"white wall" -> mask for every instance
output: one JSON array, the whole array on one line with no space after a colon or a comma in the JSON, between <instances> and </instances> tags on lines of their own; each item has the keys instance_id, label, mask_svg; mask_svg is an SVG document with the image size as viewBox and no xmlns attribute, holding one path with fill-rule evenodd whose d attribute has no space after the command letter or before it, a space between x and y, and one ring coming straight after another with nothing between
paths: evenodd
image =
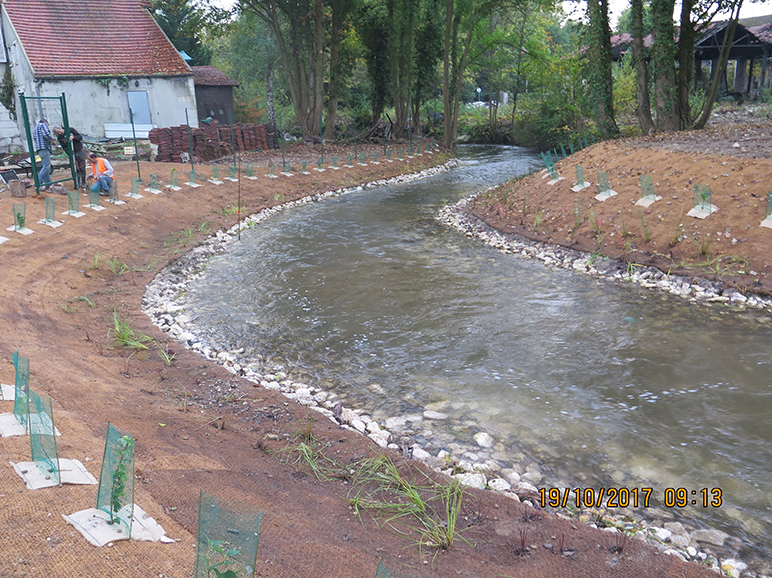
<instances>
[{"instance_id":1,"label":"white wall","mask_svg":"<svg viewBox=\"0 0 772 578\"><path fill-rule=\"evenodd\" d=\"M96 80L86 79L36 79L25 53L3 8L2 13L2 28L9 56L8 61L17 89L23 91L26 96L58 97L65 93L70 125L83 134L93 137L104 137L104 124L130 122L127 91L146 91L153 124L158 127L180 126L185 123L185 111L187 107L190 125L198 127L193 76L175 77L131 77L121 86L114 77L107 86ZM20 104L17 98L18 132L26 142ZM40 115L34 103L30 103L29 117L33 128Z\"/></svg>"},{"instance_id":2,"label":"white wall","mask_svg":"<svg viewBox=\"0 0 772 578\"><path fill-rule=\"evenodd\" d=\"M185 123L185 109L187 108L191 126L198 126L193 77L176 77L130 78L127 85L121 86L116 79L110 79L108 87L95 80L61 80L45 79L39 86L40 96L59 96L65 94L70 125L86 135L98 137L104 136L104 124L130 123L129 107L127 91L146 91L153 125L160 127L178 126ZM31 96L38 96L38 87L36 86L26 93ZM30 111L32 117L36 116Z\"/></svg>"}]
</instances>

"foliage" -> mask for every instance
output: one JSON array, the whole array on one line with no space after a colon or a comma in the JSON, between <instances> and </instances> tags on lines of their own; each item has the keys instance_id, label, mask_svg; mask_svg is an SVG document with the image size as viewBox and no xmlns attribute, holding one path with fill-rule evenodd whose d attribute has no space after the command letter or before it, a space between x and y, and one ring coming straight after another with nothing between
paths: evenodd
<instances>
[{"instance_id":1,"label":"foliage","mask_svg":"<svg viewBox=\"0 0 772 578\"><path fill-rule=\"evenodd\" d=\"M242 564L233 558L241 553L239 550L228 548L228 543L220 540L216 541L212 541L207 536L207 548L205 558L206 573L207 578L238 578L239 572L242 568ZM236 565L237 569L232 568Z\"/></svg>"},{"instance_id":2,"label":"foliage","mask_svg":"<svg viewBox=\"0 0 772 578\"><path fill-rule=\"evenodd\" d=\"M206 46L203 41L208 26L215 30L215 23L224 21L227 12L209 5L209 0L153 0L151 12L157 23L178 51L183 51L191 57L190 65L194 66L210 64L212 57L212 49Z\"/></svg>"},{"instance_id":3,"label":"foliage","mask_svg":"<svg viewBox=\"0 0 772 578\"><path fill-rule=\"evenodd\" d=\"M116 309L113 314L113 327L109 333L115 346L131 349L140 350L148 350L148 344L153 342L152 338L132 328L128 320L121 318Z\"/></svg>"},{"instance_id":4,"label":"foliage","mask_svg":"<svg viewBox=\"0 0 772 578\"><path fill-rule=\"evenodd\" d=\"M10 66L6 65L2 83L0 86L0 103L8 110L11 117L15 122L17 119L15 95L15 86L12 75L10 70Z\"/></svg>"},{"instance_id":5,"label":"foliage","mask_svg":"<svg viewBox=\"0 0 772 578\"><path fill-rule=\"evenodd\" d=\"M124 497L127 478L129 474L127 464L133 459L134 445L134 438L129 435L125 435L119 438L116 450L118 460L115 468L113 472L112 483L110 498L110 524L117 523L114 514L119 511L123 506Z\"/></svg>"}]
</instances>

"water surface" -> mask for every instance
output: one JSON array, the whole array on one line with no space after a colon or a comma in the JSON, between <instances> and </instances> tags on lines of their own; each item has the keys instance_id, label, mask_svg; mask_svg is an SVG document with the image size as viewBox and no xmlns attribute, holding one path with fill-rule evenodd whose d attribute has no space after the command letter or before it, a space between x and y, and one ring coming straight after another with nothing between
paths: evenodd
<instances>
[{"instance_id":1,"label":"water surface","mask_svg":"<svg viewBox=\"0 0 772 578\"><path fill-rule=\"evenodd\" d=\"M522 454L540 463L548 476L543 485L654 487L655 502L660 502L665 488L723 489L722 508L689 507L677 509L698 525L709 524L753 543L754 555L768 556L772 538L768 517L772 501L772 327L769 316L694 305L680 299L630 285L621 285L497 252L434 221L437 207L539 167L538 156L522 149L507 147L462 147L459 169L421 181L354 193L281 214L244 233L228 255L216 257L190 291L189 309L201 332L222 346L244 347L264 360L267 370L282 364L295 379L339 392L347 406L364 408L376 417L419 415L428 405L452 416L448 422L415 422L417 440L433 451L446 447L456 451L478 431L486 431L499 442L497 456Z\"/></svg>"}]
</instances>

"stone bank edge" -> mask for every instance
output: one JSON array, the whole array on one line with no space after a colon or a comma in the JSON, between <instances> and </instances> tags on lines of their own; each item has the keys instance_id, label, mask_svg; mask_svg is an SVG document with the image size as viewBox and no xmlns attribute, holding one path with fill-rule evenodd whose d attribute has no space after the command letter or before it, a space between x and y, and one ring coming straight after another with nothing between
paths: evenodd
<instances>
[{"instance_id":1,"label":"stone bank edge","mask_svg":"<svg viewBox=\"0 0 772 578\"><path fill-rule=\"evenodd\" d=\"M658 289L692 301L708 304L725 304L736 309L752 309L772 311L772 299L758 295L746 295L735 288L699 277L691 277L669 274L651 266L638 265L600 256L596 253L587 253L544 242L531 240L521 235L501 233L467 211L471 203L482 192L463 199L457 203L440 209L437 218L441 223L455 228L471 237L475 237L504 254L518 254L523 257L539 260L545 264L622 281L632 282L646 288Z\"/></svg>"},{"instance_id":2,"label":"stone bank edge","mask_svg":"<svg viewBox=\"0 0 772 578\"><path fill-rule=\"evenodd\" d=\"M375 187L409 182L449 170L459 164L453 159L445 164L414 173L375 181L358 186L328 191L265 209L246 218L226 231L220 231L161 271L148 286L143 297L142 308L156 326L187 348L193 350L206 359L220 364L228 371L264 388L279 391L286 397L308 407L347 429L364 434L380 447L400 451L426 463L436 471L444 473L471 487L494 490L516 501L532 506L538 488L517 474L514 478L490 477L488 464L454 460L444 449L434 456L410 440L395 444L391 433L362 410L342 407L338 395L307 384L292 381L284 371L265 372L261 364L243 360L244 349L220 350L196 334L196 328L186 310L186 293L188 285L200 277L210 257L228 252L228 245L237 238L240 230L248 229L284 210ZM650 542L683 559L701 562L718 571L739 572L745 569L744 563L728 558L720 566L716 558L694 549L695 540L677 522L672 530L614 521L607 517L612 524L604 530L612 532L632 532L636 537ZM464 208L472 198L467 198L454 206L444 208L437 217L440 221L480 238L503 251L505 242L514 253L514 245L486 225L464 217ZM565 260L545 245L541 244L544 263L557 263ZM537 257L537 243L521 244L517 249L529 256ZM482 448L490 443L488 434L482 432L475 435L475 440ZM584 258L585 267L589 269L587 256L574 251L574 264ZM723 544L724 536L716 539Z\"/></svg>"},{"instance_id":3,"label":"stone bank edge","mask_svg":"<svg viewBox=\"0 0 772 578\"><path fill-rule=\"evenodd\" d=\"M545 264L622 281L632 282L647 288L658 289L689 300L707 304L722 303L737 309L754 309L772 311L772 299L755 295L747 296L733 288L701 278L694 278L667 274L657 268L649 266L638 266L631 268L622 261L611 259L598 259L597 255L529 239L521 235L501 233L470 213L468 209L475 198L487 191L482 191L438 210L437 218L438 222L456 229L468 236L476 238L505 254L515 254L526 258L540 260ZM704 565L720 574L737 578L741 576L758 576L758 574L745 572L749 565L735 558L727 558L719 563L718 557L699 550L695 547L704 544L722 547L729 535L717 529L696 530L690 534L679 522L667 522L661 527L612 520L613 524L603 530L634 532L634 537L644 538L669 554ZM493 489L497 489L494 480L487 484Z\"/></svg>"}]
</instances>

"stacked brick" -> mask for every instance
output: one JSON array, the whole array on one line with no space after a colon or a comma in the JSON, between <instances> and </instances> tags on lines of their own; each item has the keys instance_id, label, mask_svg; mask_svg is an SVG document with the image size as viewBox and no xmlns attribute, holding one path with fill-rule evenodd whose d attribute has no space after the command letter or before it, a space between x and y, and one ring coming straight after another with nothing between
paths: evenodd
<instances>
[{"instance_id":1,"label":"stacked brick","mask_svg":"<svg viewBox=\"0 0 772 578\"><path fill-rule=\"evenodd\" d=\"M151 129L149 139L151 143L158 145L157 162L181 162L181 153L188 153L192 144L194 157L202 161L214 160L231 154L234 143L237 151L248 151L273 149L279 147L278 132L272 126L264 124L240 124L233 125L233 134L231 134L231 127L227 125L204 125L200 128L190 128L190 142L187 126Z\"/></svg>"}]
</instances>

